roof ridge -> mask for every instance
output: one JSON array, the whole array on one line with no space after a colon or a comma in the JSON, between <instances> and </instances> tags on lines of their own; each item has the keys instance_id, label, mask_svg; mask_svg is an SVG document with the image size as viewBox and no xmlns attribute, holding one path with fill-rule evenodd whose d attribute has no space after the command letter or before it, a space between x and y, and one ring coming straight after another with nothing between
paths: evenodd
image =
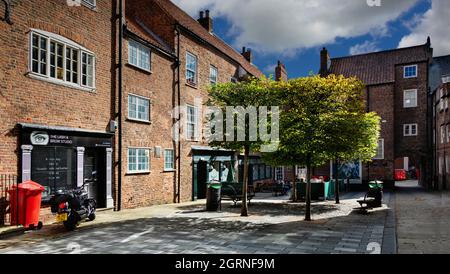
<instances>
[{"instance_id":1,"label":"roof ridge","mask_svg":"<svg viewBox=\"0 0 450 274\"><path fill-rule=\"evenodd\" d=\"M357 57L371 55L386 53L398 51L408 50L416 48L425 47L428 45L426 44L421 44L423 45L419 45L401 48L391 49L384 50L372 52L365 53L361 54L351 55L344 56L331 58L331 60L341 59Z\"/></svg>"}]
</instances>

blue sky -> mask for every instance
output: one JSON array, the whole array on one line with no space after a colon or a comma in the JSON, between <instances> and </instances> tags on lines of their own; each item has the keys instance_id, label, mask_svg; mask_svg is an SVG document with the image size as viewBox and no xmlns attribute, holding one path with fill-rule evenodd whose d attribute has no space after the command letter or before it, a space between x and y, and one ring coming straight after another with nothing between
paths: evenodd
<instances>
[{"instance_id":1,"label":"blue sky","mask_svg":"<svg viewBox=\"0 0 450 274\"><path fill-rule=\"evenodd\" d=\"M243 45L252 48L254 55L254 62L265 74L271 74L277 61L280 60L286 65L290 78L304 76L312 72L317 73L319 65L319 54L322 47L326 47L332 57L336 57L420 44L424 44L428 35L431 37L436 56L450 54L450 34L448 28L450 24L450 0L380 0L381 7L370 7L364 0L212 0L172 0L178 5L188 12L193 18L198 18L198 12L203 9L210 9L214 20L214 33L240 51Z\"/></svg>"}]
</instances>

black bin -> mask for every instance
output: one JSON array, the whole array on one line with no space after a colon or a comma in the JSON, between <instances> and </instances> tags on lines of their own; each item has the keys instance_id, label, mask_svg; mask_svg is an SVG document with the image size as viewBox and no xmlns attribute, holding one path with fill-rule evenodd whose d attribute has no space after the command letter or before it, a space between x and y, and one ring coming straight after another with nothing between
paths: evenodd
<instances>
[{"instance_id":1,"label":"black bin","mask_svg":"<svg viewBox=\"0 0 450 274\"><path fill-rule=\"evenodd\" d=\"M218 211L220 207L221 199L221 183L216 181L212 181L207 184L206 210L209 211Z\"/></svg>"}]
</instances>

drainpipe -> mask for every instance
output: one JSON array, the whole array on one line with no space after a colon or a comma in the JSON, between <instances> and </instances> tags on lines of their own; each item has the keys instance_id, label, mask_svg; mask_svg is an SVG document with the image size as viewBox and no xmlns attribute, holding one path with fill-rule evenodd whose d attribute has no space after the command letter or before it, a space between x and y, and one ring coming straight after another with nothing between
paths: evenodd
<instances>
[{"instance_id":1,"label":"drainpipe","mask_svg":"<svg viewBox=\"0 0 450 274\"><path fill-rule=\"evenodd\" d=\"M123 57L123 0L119 0L119 34L118 57L118 108L118 156L118 182L117 186L118 190L117 200L117 211L121 211L122 181L122 89L123 81L122 77L123 63L122 59Z\"/></svg>"},{"instance_id":2,"label":"drainpipe","mask_svg":"<svg viewBox=\"0 0 450 274\"><path fill-rule=\"evenodd\" d=\"M181 201L181 165L181 124L180 126L181 120L181 75L180 68L181 70L180 49L180 31L179 26L177 23L175 27L177 39L177 96L178 119L178 144L177 151L178 149L177 170L177 202L180 203Z\"/></svg>"}]
</instances>

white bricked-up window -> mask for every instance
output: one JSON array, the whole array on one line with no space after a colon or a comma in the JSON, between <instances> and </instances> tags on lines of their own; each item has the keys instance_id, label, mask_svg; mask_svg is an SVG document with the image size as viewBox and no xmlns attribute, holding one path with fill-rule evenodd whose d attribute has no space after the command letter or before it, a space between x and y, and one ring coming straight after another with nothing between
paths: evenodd
<instances>
[{"instance_id":1,"label":"white bricked-up window","mask_svg":"<svg viewBox=\"0 0 450 274\"><path fill-rule=\"evenodd\" d=\"M198 137L198 108L190 105L187 105L187 110L186 108L187 113L186 118L187 123L186 134L186 139L189 140L196 140Z\"/></svg>"},{"instance_id":2,"label":"white bricked-up window","mask_svg":"<svg viewBox=\"0 0 450 274\"><path fill-rule=\"evenodd\" d=\"M446 139L445 137L446 135L445 128L444 126L440 126L440 140L442 145L444 143Z\"/></svg>"},{"instance_id":3,"label":"white bricked-up window","mask_svg":"<svg viewBox=\"0 0 450 274\"><path fill-rule=\"evenodd\" d=\"M444 170L444 159L441 155L441 157L439 157L438 170L439 175L442 175Z\"/></svg>"},{"instance_id":4,"label":"white bricked-up window","mask_svg":"<svg viewBox=\"0 0 450 274\"><path fill-rule=\"evenodd\" d=\"M149 162L150 154L150 150L146 148L129 148L128 151L128 172L131 173L143 173L148 172L150 171Z\"/></svg>"},{"instance_id":5,"label":"white bricked-up window","mask_svg":"<svg viewBox=\"0 0 450 274\"><path fill-rule=\"evenodd\" d=\"M198 61L196 56L188 52L186 54L186 79L187 83L193 85L197 85L197 73Z\"/></svg>"},{"instance_id":6,"label":"white bricked-up window","mask_svg":"<svg viewBox=\"0 0 450 274\"><path fill-rule=\"evenodd\" d=\"M379 139L378 141L377 152L376 156L372 159L380 160L383 160L384 158L384 139Z\"/></svg>"},{"instance_id":7,"label":"white bricked-up window","mask_svg":"<svg viewBox=\"0 0 450 274\"><path fill-rule=\"evenodd\" d=\"M70 40L59 35L43 31L35 30L31 30L30 57L30 75L42 80L46 80L55 83L76 87L86 88L91 90L95 88L95 57L93 53Z\"/></svg>"},{"instance_id":8,"label":"white bricked-up window","mask_svg":"<svg viewBox=\"0 0 450 274\"><path fill-rule=\"evenodd\" d=\"M128 43L128 63L133 66L137 67L148 72L152 71L151 70L151 53L150 48L147 47L133 40L129 40Z\"/></svg>"},{"instance_id":9,"label":"white bricked-up window","mask_svg":"<svg viewBox=\"0 0 450 274\"><path fill-rule=\"evenodd\" d=\"M417 136L418 134L418 125L416 124L404 124L403 127L404 132L404 136Z\"/></svg>"},{"instance_id":10,"label":"white bricked-up window","mask_svg":"<svg viewBox=\"0 0 450 274\"><path fill-rule=\"evenodd\" d=\"M416 65L412 65L410 66L405 66L404 69L404 78L413 78L417 77L417 72L418 66Z\"/></svg>"},{"instance_id":11,"label":"white bricked-up window","mask_svg":"<svg viewBox=\"0 0 450 274\"><path fill-rule=\"evenodd\" d=\"M174 150L172 149L165 149L164 154L164 170L169 171L175 170L174 169Z\"/></svg>"},{"instance_id":12,"label":"white bricked-up window","mask_svg":"<svg viewBox=\"0 0 450 274\"><path fill-rule=\"evenodd\" d=\"M413 89L411 90L405 90L404 93L404 108L410 108L417 107L417 89Z\"/></svg>"},{"instance_id":13,"label":"white bricked-up window","mask_svg":"<svg viewBox=\"0 0 450 274\"><path fill-rule=\"evenodd\" d=\"M210 80L210 84L213 85L217 84L218 78L218 69L216 67L212 66L210 66L210 74L209 78Z\"/></svg>"},{"instance_id":14,"label":"white bricked-up window","mask_svg":"<svg viewBox=\"0 0 450 274\"><path fill-rule=\"evenodd\" d=\"M150 101L149 99L144 97L131 94L129 95L128 96L128 118L131 120L135 120L139 121L148 122L150 121Z\"/></svg>"},{"instance_id":15,"label":"white bricked-up window","mask_svg":"<svg viewBox=\"0 0 450 274\"><path fill-rule=\"evenodd\" d=\"M450 174L450 156L446 156L445 163L446 161L446 173L449 174Z\"/></svg>"}]
</instances>

